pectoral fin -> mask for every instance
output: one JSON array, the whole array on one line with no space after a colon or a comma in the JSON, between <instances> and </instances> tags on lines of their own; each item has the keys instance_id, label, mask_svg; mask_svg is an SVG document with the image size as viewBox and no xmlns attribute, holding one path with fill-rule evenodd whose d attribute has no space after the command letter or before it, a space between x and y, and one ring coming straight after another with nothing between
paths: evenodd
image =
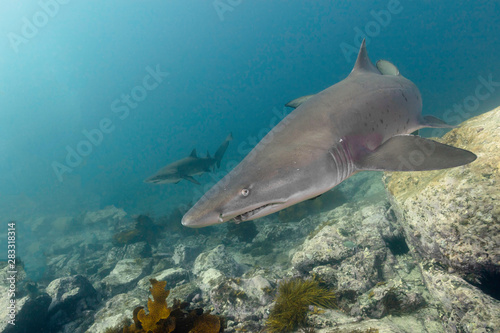
<instances>
[{"instance_id":1,"label":"pectoral fin","mask_svg":"<svg viewBox=\"0 0 500 333\"><path fill-rule=\"evenodd\" d=\"M319 195L314 197L310 199L308 199L308 201L312 201L322 196L322 194Z\"/></svg>"},{"instance_id":2,"label":"pectoral fin","mask_svg":"<svg viewBox=\"0 0 500 333\"><path fill-rule=\"evenodd\" d=\"M438 118L433 116L428 115L423 117L424 121L422 125L426 126L424 127L437 128L456 128L457 126L452 125L448 124L442 120Z\"/></svg>"},{"instance_id":3,"label":"pectoral fin","mask_svg":"<svg viewBox=\"0 0 500 333\"><path fill-rule=\"evenodd\" d=\"M312 95L308 95L297 98L285 104L285 106L293 108L297 108L299 106L303 103L310 99L310 98L314 96L314 94Z\"/></svg>"},{"instance_id":4,"label":"pectoral fin","mask_svg":"<svg viewBox=\"0 0 500 333\"><path fill-rule=\"evenodd\" d=\"M198 185L200 185L200 183L195 179L191 176L189 176L185 175L187 176L182 176L182 178L187 180Z\"/></svg>"},{"instance_id":5,"label":"pectoral fin","mask_svg":"<svg viewBox=\"0 0 500 333\"><path fill-rule=\"evenodd\" d=\"M402 171L414 171L435 170L449 168L467 164L472 162L478 157L469 151L443 144L417 136L407 135L399 135L389 139L375 150L369 153L355 163L359 170Z\"/></svg>"}]
</instances>

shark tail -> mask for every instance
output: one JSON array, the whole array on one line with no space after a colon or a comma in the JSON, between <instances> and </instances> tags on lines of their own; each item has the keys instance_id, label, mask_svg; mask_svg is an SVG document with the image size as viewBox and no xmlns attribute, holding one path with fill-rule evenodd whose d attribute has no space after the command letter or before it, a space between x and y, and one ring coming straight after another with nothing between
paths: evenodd
<instances>
[{"instance_id":1,"label":"shark tail","mask_svg":"<svg viewBox=\"0 0 500 333\"><path fill-rule=\"evenodd\" d=\"M219 147L215 153L214 158L216 161L217 168L220 168L220 164L223 157L228 146L230 141L233 139L232 134L231 132L226 138L225 140Z\"/></svg>"}]
</instances>

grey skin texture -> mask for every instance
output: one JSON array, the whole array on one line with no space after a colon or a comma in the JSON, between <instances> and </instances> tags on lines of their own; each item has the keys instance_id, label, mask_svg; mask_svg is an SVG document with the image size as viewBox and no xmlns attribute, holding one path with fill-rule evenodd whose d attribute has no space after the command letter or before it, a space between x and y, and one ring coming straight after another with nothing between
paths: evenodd
<instances>
[{"instance_id":1,"label":"grey skin texture","mask_svg":"<svg viewBox=\"0 0 500 333\"><path fill-rule=\"evenodd\" d=\"M399 70L390 62L381 59L375 67L370 61L363 41L354 68L346 79L312 96L301 97L287 104L297 108L275 126L238 165L203 196L183 217L182 224L189 227L202 227L231 221L240 222L260 218L298 203L318 196L331 189L356 172L364 170L406 171L434 170L464 165L475 160L476 156L471 152L409 134L423 127L453 127L434 117L421 115L422 103L420 92L412 82L400 75Z\"/></svg>"},{"instance_id":2,"label":"grey skin texture","mask_svg":"<svg viewBox=\"0 0 500 333\"><path fill-rule=\"evenodd\" d=\"M223 156L232 138L232 134L229 135L217 150L213 158L209 155L208 151L206 157L198 157L195 149L191 152L190 156L169 164L161 169L153 175L144 180L145 183L160 184L173 183L177 183L184 179L199 185L200 183L192 176L203 174L203 173L213 171L215 167L219 168Z\"/></svg>"}]
</instances>

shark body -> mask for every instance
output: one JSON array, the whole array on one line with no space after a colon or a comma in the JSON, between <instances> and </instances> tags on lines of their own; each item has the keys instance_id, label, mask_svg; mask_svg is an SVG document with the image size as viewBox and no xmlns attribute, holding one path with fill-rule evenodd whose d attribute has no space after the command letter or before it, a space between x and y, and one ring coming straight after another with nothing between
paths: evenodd
<instances>
[{"instance_id":1,"label":"shark body","mask_svg":"<svg viewBox=\"0 0 500 333\"><path fill-rule=\"evenodd\" d=\"M208 172L212 171L215 167L219 168L223 156L232 138L232 134L229 134L225 141L220 145L215 154L212 158L208 152L206 157L198 157L195 148L189 156L169 164L158 171L153 175L144 180L144 182L156 184L177 183L184 179L199 185L200 184L193 176L199 175Z\"/></svg>"},{"instance_id":2,"label":"shark body","mask_svg":"<svg viewBox=\"0 0 500 333\"><path fill-rule=\"evenodd\" d=\"M204 195L183 217L182 224L189 227L200 227L232 221L239 222L260 218L295 204L318 196L334 187L355 173L362 170L413 171L442 169L466 164L475 160L476 156L471 152L408 134L425 127L453 127L432 116L422 116L422 102L419 90L411 81L403 77L391 62L380 60L375 67L368 57L363 40L354 69L347 78L315 95L305 96L290 102L286 105L296 108L266 135L238 166L229 173Z\"/></svg>"}]
</instances>

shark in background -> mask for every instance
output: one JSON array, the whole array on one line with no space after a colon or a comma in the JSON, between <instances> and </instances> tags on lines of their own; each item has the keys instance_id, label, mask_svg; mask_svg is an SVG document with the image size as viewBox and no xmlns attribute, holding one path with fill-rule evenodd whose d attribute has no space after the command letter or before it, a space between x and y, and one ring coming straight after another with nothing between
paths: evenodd
<instances>
[{"instance_id":1,"label":"shark in background","mask_svg":"<svg viewBox=\"0 0 500 333\"><path fill-rule=\"evenodd\" d=\"M207 151L207 157L200 157L198 156L195 148L189 156L169 164L158 171L153 175L144 180L145 183L161 184L172 183L177 183L184 179L199 185L200 183L192 176L200 175L206 172L212 171L216 168L220 168L221 161L230 142L233 138L231 133L230 133L216 151L213 158Z\"/></svg>"},{"instance_id":2,"label":"shark in background","mask_svg":"<svg viewBox=\"0 0 500 333\"><path fill-rule=\"evenodd\" d=\"M369 58L363 40L354 68L346 79L314 95L307 96L291 101L286 105L296 108L268 133L240 163L204 195L182 218L182 225L190 227L202 227L231 221L240 222L256 219L281 210L302 201L314 198L331 189L355 173L364 170L399 171L411 171L434 170L454 167L470 163L476 159L476 155L468 151L409 134L421 128L449 128L453 127L432 116L422 116L422 99L418 88L409 80L402 76L392 63L382 60L373 65Z\"/></svg>"}]
</instances>

